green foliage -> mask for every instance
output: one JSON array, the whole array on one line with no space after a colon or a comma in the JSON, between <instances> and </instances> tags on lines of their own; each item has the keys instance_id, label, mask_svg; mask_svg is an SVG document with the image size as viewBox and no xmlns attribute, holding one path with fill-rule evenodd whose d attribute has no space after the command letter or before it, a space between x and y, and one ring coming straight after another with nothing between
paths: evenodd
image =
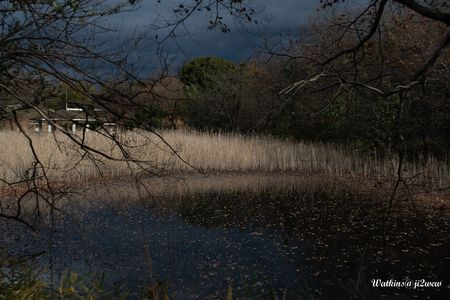
<instances>
[{"instance_id":1,"label":"green foliage","mask_svg":"<svg viewBox=\"0 0 450 300\"><path fill-rule=\"evenodd\" d=\"M22 263L17 263L6 266L0 264L0 300L41 300L54 298L71 300L124 299L128 299L128 293L122 291L123 287L105 288L105 275L103 274L92 277L90 276L81 276L76 273L70 272L65 272L61 279L60 286L51 294L49 286L43 281L39 279L39 273L35 272L29 265ZM314 296L310 288L305 284L304 288L295 291L286 289L282 293L277 292L271 288L261 291L254 277L251 282L243 281L241 288L241 292L237 295L239 299L290 299L309 299L313 300ZM154 291L151 287L147 292L141 295L142 299L154 298L154 294L150 292L156 292L159 299L169 300L170 298L164 289ZM236 297L232 286L229 285L226 292L226 300ZM2 259L0 263L6 263Z\"/></svg>"},{"instance_id":2,"label":"green foliage","mask_svg":"<svg viewBox=\"0 0 450 300\"><path fill-rule=\"evenodd\" d=\"M165 114L161 107L154 105L148 105L143 107L140 109L135 111L133 117L133 122L126 123L125 126L131 129L132 128L142 127L147 128L156 128L161 127L165 116Z\"/></svg>"},{"instance_id":3,"label":"green foliage","mask_svg":"<svg viewBox=\"0 0 450 300\"><path fill-rule=\"evenodd\" d=\"M29 263L17 262L8 262L8 260L0 258L0 300L40 300L53 298L50 291L49 285L39 278L39 272L36 272ZM126 299L128 295L121 290L121 287L112 288L105 288L105 276L102 274L94 277L88 276L80 276L75 273L64 272L60 285L58 289L54 291L53 296L59 299L87 300L104 299Z\"/></svg>"},{"instance_id":4,"label":"green foliage","mask_svg":"<svg viewBox=\"0 0 450 300\"><path fill-rule=\"evenodd\" d=\"M234 64L226 60L220 58L214 57L200 57L195 59L194 59L183 66L180 71L180 78L183 83L190 89L194 89L201 92L214 87L217 83L217 78L224 74L226 74L236 69Z\"/></svg>"},{"instance_id":5,"label":"green foliage","mask_svg":"<svg viewBox=\"0 0 450 300\"><path fill-rule=\"evenodd\" d=\"M103 274L95 276L93 278L86 276L79 276L77 273L65 272L62 277L60 286L58 290L58 296L63 299L84 299L88 300L101 299L127 299L127 294L120 291L120 288L111 289L105 288L105 275Z\"/></svg>"},{"instance_id":6,"label":"green foliage","mask_svg":"<svg viewBox=\"0 0 450 300\"><path fill-rule=\"evenodd\" d=\"M44 282L39 279L37 273L35 273L31 267L27 265L19 263L9 266L6 262L0 258L0 300L31 299L35 299L37 300L50 298Z\"/></svg>"},{"instance_id":7,"label":"green foliage","mask_svg":"<svg viewBox=\"0 0 450 300\"><path fill-rule=\"evenodd\" d=\"M239 68L230 62L219 58L211 57L201 57L195 59L183 66L180 72L180 78L185 85L185 96L189 99L189 103L186 108L186 120L189 125L198 129L211 129L230 130L234 128L235 120L234 120L237 97L235 93L232 92L236 90L236 79L239 75Z\"/></svg>"}]
</instances>

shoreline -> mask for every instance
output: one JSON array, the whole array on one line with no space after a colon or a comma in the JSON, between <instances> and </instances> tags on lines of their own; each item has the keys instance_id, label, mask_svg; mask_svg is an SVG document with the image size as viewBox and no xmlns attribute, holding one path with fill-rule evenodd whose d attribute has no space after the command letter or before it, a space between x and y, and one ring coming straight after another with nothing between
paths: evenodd
<instances>
[{"instance_id":1,"label":"shoreline","mask_svg":"<svg viewBox=\"0 0 450 300\"><path fill-rule=\"evenodd\" d=\"M77 181L65 182L58 181L51 183L52 190L58 193L83 192L94 191L98 192L103 189L112 190L125 189L131 191L133 186L150 187L168 187L176 185L209 185L211 190L218 189L224 190L228 186L233 185L238 186L247 180L255 180L279 182L284 179L306 184L318 188L334 188L349 193L370 198L382 198L387 200L391 195L395 182L394 178L366 178L349 175L340 177L317 172L313 173L294 171L279 171L271 172L251 171L247 172L237 171L200 173L195 171L175 172L156 176L133 176L95 177ZM430 189L429 187L410 184L407 190L403 185L398 189L397 200L406 200L412 194L416 205L424 206L437 205L443 208L450 208L450 188L440 189ZM28 190L23 182L13 187L0 187L0 199L8 199L17 198ZM46 189L46 185L42 183L39 188Z\"/></svg>"}]
</instances>

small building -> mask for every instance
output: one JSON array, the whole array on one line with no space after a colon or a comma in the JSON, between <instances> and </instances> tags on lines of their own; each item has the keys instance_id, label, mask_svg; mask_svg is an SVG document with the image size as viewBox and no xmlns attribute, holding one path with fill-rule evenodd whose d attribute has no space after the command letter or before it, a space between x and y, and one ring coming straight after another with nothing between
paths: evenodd
<instances>
[{"instance_id":1,"label":"small building","mask_svg":"<svg viewBox=\"0 0 450 300\"><path fill-rule=\"evenodd\" d=\"M44 132L51 133L56 129L54 125L61 126L71 133L84 132L88 132L92 129L97 129L101 128L110 133L115 133L117 125L114 123L107 120L106 115L101 109L93 109L88 111L80 107L75 106L71 106L67 102L65 109L55 111L51 111L44 117L36 112L35 116L29 119L29 130L36 132Z\"/></svg>"}]
</instances>

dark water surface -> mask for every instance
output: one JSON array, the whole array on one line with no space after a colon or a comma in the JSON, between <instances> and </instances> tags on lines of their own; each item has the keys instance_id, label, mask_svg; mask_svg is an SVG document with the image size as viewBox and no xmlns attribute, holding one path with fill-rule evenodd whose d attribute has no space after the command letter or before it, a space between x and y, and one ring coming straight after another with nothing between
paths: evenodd
<instances>
[{"instance_id":1,"label":"dark water surface","mask_svg":"<svg viewBox=\"0 0 450 300\"><path fill-rule=\"evenodd\" d=\"M450 244L448 212L441 209L431 209L418 215L405 205L399 205L387 223L383 224L384 200L369 198L345 192L311 189L305 190L302 186L285 188L272 186L253 190L207 192L155 197L138 201L89 201L89 206L79 202L70 202L63 205L67 214L59 216L52 235L46 225L36 234L17 230L17 226L2 224L3 242L12 251L25 252L47 251L38 258L38 265L49 268L50 256L55 282L65 269L82 274L105 272L107 285L125 284L132 293L130 298L136 298L155 282L162 282L174 299L225 299L227 287L231 284L235 295L255 299L265 299L272 293L290 300L309 295L327 299L373 299L386 298L445 299L449 296L450 262ZM400 281L406 278L415 280L442 281L443 287L410 290L397 288L371 288L371 279L394 279ZM388 229L383 239L383 227Z\"/></svg>"}]
</instances>

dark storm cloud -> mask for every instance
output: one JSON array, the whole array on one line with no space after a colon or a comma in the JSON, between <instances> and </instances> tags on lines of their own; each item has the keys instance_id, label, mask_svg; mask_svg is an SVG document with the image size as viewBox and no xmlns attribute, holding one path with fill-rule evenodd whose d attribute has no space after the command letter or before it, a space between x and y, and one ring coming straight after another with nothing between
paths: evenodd
<instances>
[{"instance_id":1,"label":"dark storm cloud","mask_svg":"<svg viewBox=\"0 0 450 300\"><path fill-rule=\"evenodd\" d=\"M290 30L295 33L320 4L319 0L262 0L253 1L256 12L253 17L258 23L237 22L224 14L226 23L232 31L228 33L223 33L218 30L208 30L207 28L210 17L201 12L192 15L185 25L189 30L189 35L182 31L178 32L179 36L176 41L170 40L163 45L163 49L175 55L178 61L191 57L202 56L218 56L235 61L246 59L261 42L261 33L273 33ZM144 32L152 39L156 34L160 38L167 34L167 29L154 30L153 25L163 25L166 20L174 20L172 9L182 3L187 3L194 0L166 0L159 3L155 0L144 0L136 10L115 16L112 22L124 28L122 34L125 38L133 33ZM142 43L140 47L136 50L138 55L151 56L155 48L155 44L149 40Z\"/></svg>"},{"instance_id":2,"label":"dark storm cloud","mask_svg":"<svg viewBox=\"0 0 450 300\"><path fill-rule=\"evenodd\" d=\"M320 0L306 0L302 1L296 0L284 0L278 1L268 0L260 1L265 8L263 13L270 16L271 14L274 18L274 26L279 28L284 27L297 27L306 20L307 17L316 9L320 6Z\"/></svg>"}]
</instances>

